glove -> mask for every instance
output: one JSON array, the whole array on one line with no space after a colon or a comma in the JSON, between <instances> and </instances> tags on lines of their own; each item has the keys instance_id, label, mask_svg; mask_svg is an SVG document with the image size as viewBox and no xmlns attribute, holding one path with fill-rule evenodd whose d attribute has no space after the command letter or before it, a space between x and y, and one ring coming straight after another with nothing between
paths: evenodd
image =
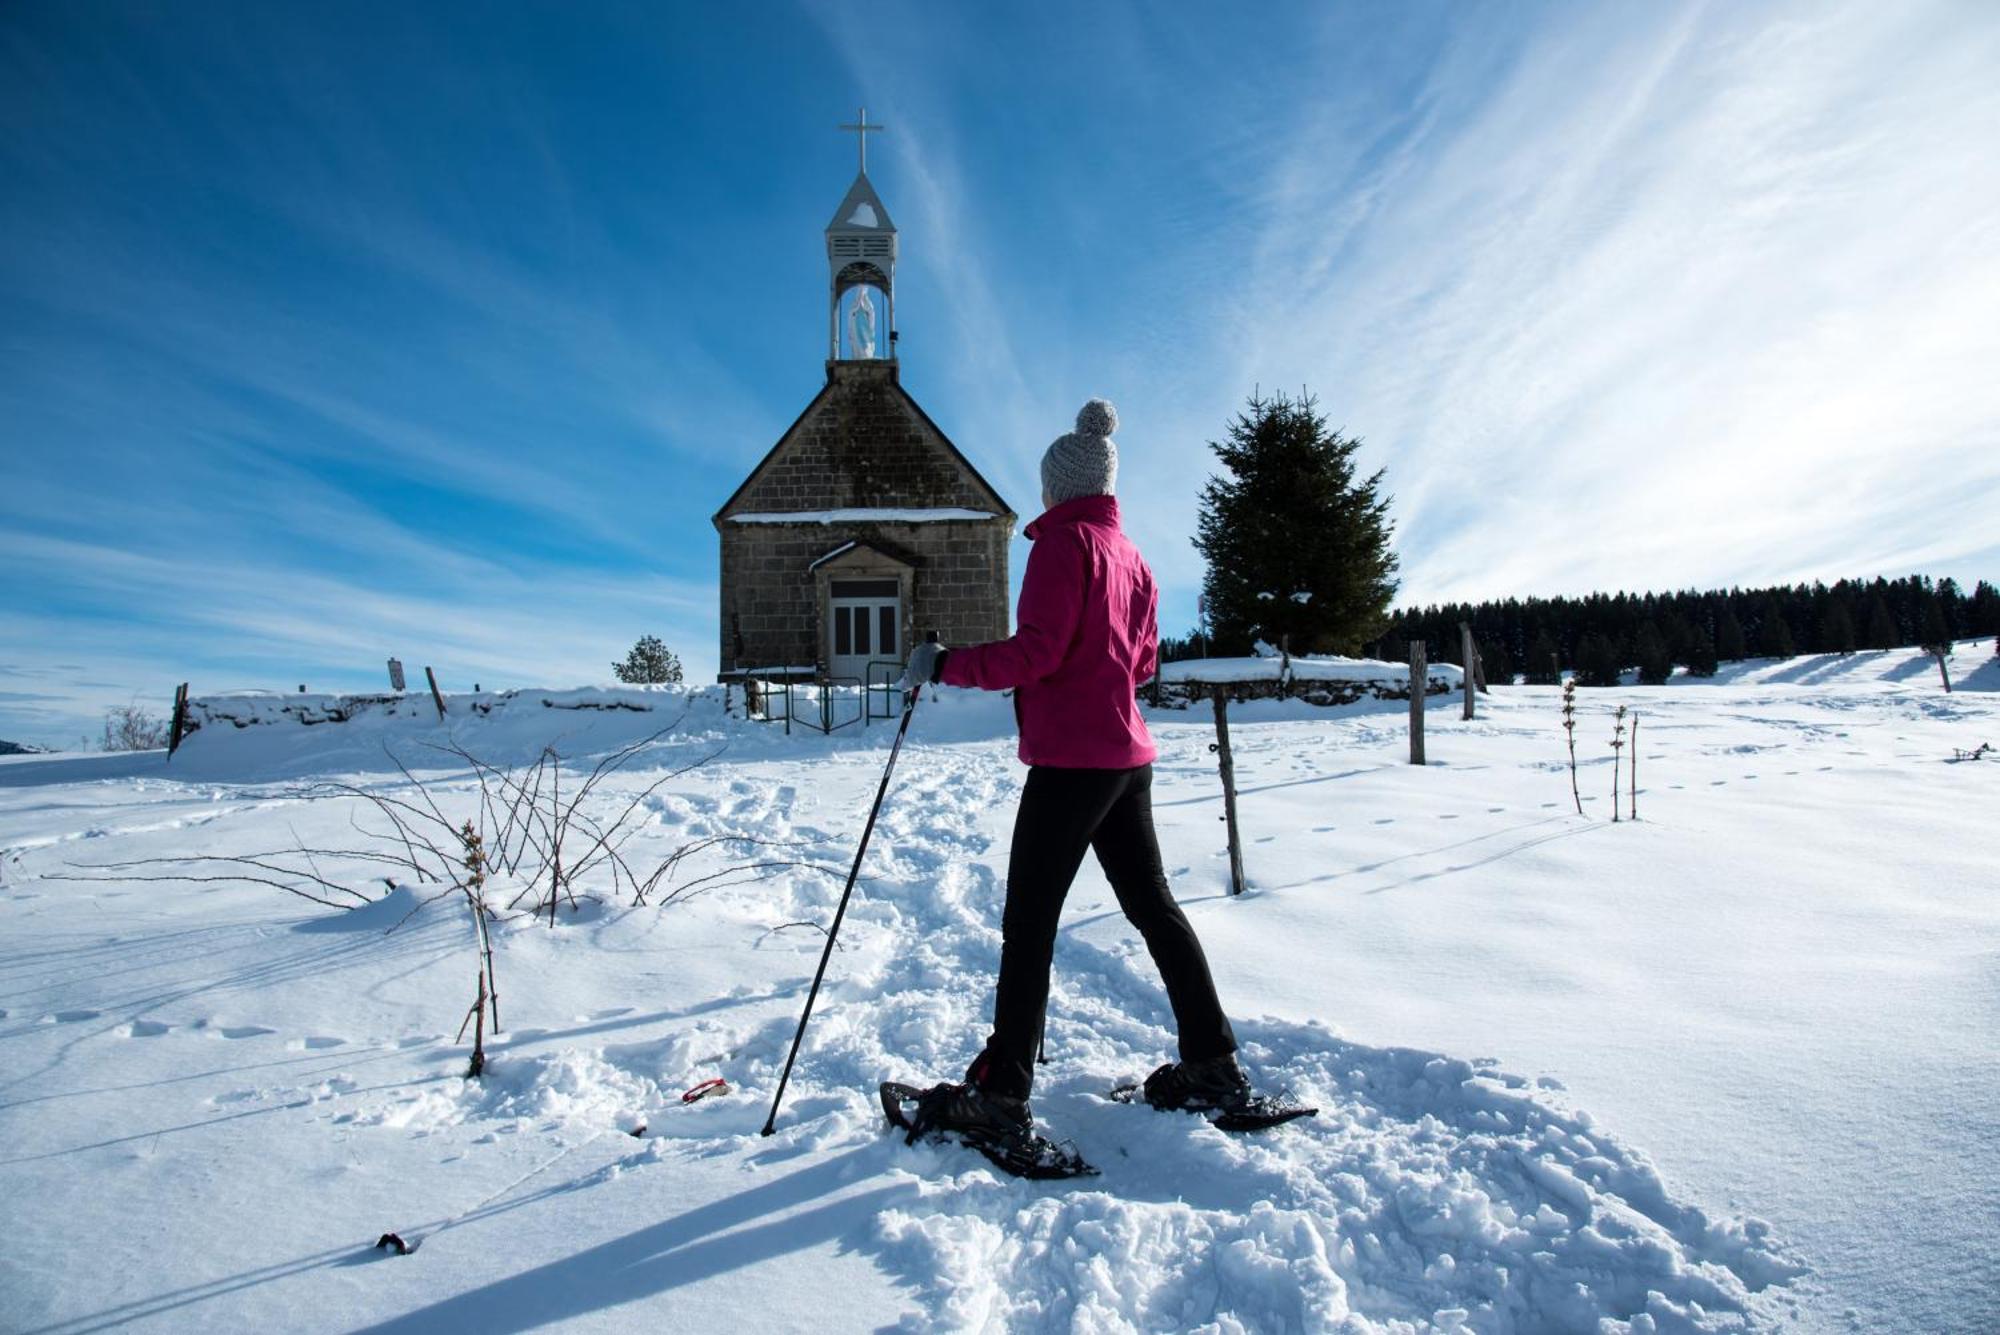
<instances>
[{"instance_id":1,"label":"glove","mask_svg":"<svg viewBox=\"0 0 2000 1335\"><path fill-rule=\"evenodd\" d=\"M897 684L900 689L907 691L938 681L949 650L933 640L916 646L906 666L905 672Z\"/></svg>"}]
</instances>

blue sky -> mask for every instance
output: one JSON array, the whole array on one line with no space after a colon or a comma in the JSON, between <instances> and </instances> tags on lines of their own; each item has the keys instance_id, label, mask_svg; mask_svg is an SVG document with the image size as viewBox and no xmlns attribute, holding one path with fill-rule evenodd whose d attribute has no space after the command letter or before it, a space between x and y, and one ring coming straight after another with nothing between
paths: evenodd
<instances>
[{"instance_id":1,"label":"blue sky","mask_svg":"<svg viewBox=\"0 0 2000 1335\"><path fill-rule=\"evenodd\" d=\"M1253 387L1309 387L1388 475L1408 601L1924 572L1970 579L2000 574L2000 239L2000 7L1985 4L1026 6L66 4L0 5L0 710L0 738L73 743L109 704L244 687L371 688L392 653L458 687L598 681L640 632L662 634L699 677L714 671L716 537L707 519L822 381L825 222L852 177L854 107L890 127L870 144L870 173L903 232L898 305L904 383L1026 517L1041 450L1091 394L1118 403L1127 521L1163 579L1165 625L1191 623L1201 568L1188 540L1211 440Z\"/></svg>"}]
</instances>

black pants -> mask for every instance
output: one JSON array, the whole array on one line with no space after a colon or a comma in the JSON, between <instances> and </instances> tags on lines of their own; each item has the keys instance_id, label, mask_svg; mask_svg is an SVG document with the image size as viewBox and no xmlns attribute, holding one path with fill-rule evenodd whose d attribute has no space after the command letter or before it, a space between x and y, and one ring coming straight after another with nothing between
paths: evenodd
<instances>
[{"instance_id":1,"label":"black pants","mask_svg":"<svg viewBox=\"0 0 2000 1335\"><path fill-rule=\"evenodd\" d=\"M1041 1032L1060 910L1087 848L1094 851L1124 913L1140 933L1161 975L1178 1025L1181 1058L1194 1061L1235 1052L1235 1037L1222 1011L1200 943L1171 894L1161 859L1151 812L1152 766L1127 770L1030 768L1012 839L993 1032L970 1074L972 1081L994 1093L1025 1098L1031 1089L1034 1053Z\"/></svg>"}]
</instances>

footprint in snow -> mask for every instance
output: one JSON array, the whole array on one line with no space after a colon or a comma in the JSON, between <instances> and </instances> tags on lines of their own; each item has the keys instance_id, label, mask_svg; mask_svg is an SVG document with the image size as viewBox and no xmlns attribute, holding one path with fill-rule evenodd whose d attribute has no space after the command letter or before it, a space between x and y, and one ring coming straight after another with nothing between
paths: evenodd
<instances>
[{"instance_id":1,"label":"footprint in snow","mask_svg":"<svg viewBox=\"0 0 2000 1335\"><path fill-rule=\"evenodd\" d=\"M46 1017L46 1022L53 1023L69 1023L85 1021L96 1018L100 1015L100 1011L89 1009L57 1011Z\"/></svg>"},{"instance_id":2,"label":"footprint in snow","mask_svg":"<svg viewBox=\"0 0 2000 1335\"><path fill-rule=\"evenodd\" d=\"M223 1026L219 1031L224 1038L235 1040L264 1036L277 1032L273 1028L257 1025Z\"/></svg>"},{"instance_id":3,"label":"footprint in snow","mask_svg":"<svg viewBox=\"0 0 2000 1335\"><path fill-rule=\"evenodd\" d=\"M434 1034L404 1036L395 1041L395 1047L400 1050L404 1050L429 1045L441 1041L441 1036Z\"/></svg>"},{"instance_id":4,"label":"footprint in snow","mask_svg":"<svg viewBox=\"0 0 2000 1335\"><path fill-rule=\"evenodd\" d=\"M286 1045L292 1050L316 1051L345 1046L347 1039L331 1036L310 1036L303 1039L292 1040Z\"/></svg>"},{"instance_id":5,"label":"footprint in snow","mask_svg":"<svg viewBox=\"0 0 2000 1335\"><path fill-rule=\"evenodd\" d=\"M161 1036L170 1031L173 1026L161 1022L146 1020L137 1020L129 1024L124 1030L125 1036L133 1038L147 1038Z\"/></svg>"}]
</instances>

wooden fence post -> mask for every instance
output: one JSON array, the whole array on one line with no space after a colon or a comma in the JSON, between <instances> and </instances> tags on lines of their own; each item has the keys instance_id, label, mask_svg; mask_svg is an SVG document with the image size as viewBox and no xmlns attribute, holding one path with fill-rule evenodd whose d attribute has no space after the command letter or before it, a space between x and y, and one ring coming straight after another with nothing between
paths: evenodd
<instances>
[{"instance_id":1,"label":"wooden fence post","mask_svg":"<svg viewBox=\"0 0 2000 1335\"><path fill-rule=\"evenodd\" d=\"M189 686L184 682L179 685L176 690L167 756L170 760L183 739L186 724Z\"/></svg>"},{"instance_id":2,"label":"wooden fence post","mask_svg":"<svg viewBox=\"0 0 2000 1335\"><path fill-rule=\"evenodd\" d=\"M1460 622L1461 644L1463 710L1462 719L1469 721L1475 719L1475 681L1477 670L1477 650L1469 623Z\"/></svg>"},{"instance_id":3,"label":"wooden fence post","mask_svg":"<svg viewBox=\"0 0 2000 1335\"><path fill-rule=\"evenodd\" d=\"M446 708L441 696L432 667L426 666L425 670L430 689L439 718L442 722L446 714Z\"/></svg>"},{"instance_id":4,"label":"wooden fence post","mask_svg":"<svg viewBox=\"0 0 2000 1335\"><path fill-rule=\"evenodd\" d=\"M1425 642L1413 639L1409 646L1411 694L1410 719L1410 764L1425 765L1424 716L1427 685L1427 664Z\"/></svg>"},{"instance_id":5,"label":"wooden fence post","mask_svg":"<svg viewBox=\"0 0 2000 1335\"><path fill-rule=\"evenodd\" d=\"M1218 741L1210 747L1218 756L1224 798L1232 894L1243 894L1245 883L1240 838L1237 820L1233 765L1226 719L1227 687L1217 684L1212 690Z\"/></svg>"}]
</instances>

